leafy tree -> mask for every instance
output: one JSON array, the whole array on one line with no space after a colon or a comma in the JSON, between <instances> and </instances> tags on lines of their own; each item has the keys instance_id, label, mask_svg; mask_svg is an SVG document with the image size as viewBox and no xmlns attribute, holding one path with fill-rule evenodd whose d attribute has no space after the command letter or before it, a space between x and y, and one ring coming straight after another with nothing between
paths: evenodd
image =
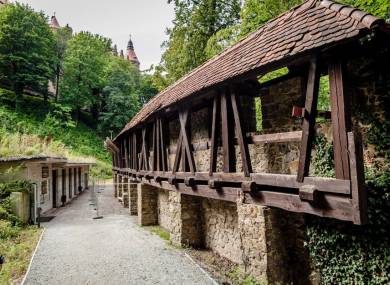
<instances>
[{"instance_id":1,"label":"leafy tree","mask_svg":"<svg viewBox=\"0 0 390 285\"><path fill-rule=\"evenodd\" d=\"M146 73L142 74L141 75L140 90L139 97L139 101L141 106L146 104L149 100L157 94L159 90L155 87L153 80L153 76Z\"/></svg>"},{"instance_id":2,"label":"leafy tree","mask_svg":"<svg viewBox=\"0 0 390 285\"><path fill-rule=\"evenodd\" d=\"M368 12L378 17L380 17L384 19L388 22L390 21L390 1L386 0L341 0L340 2L351 5L352 6L360 9L366 12Z\"/></svg>"},{"instance_id":3,"label":"leafy tree","mask_svg":"<svg viewBox=\"0 0 390 285\"><path fill-rule=\"evenodd\" d=\"M0 80L11 87L16 94L15 99L16 109L19 109L23 98L23 90L27 88L37 91L47 96L47 88L48 80L53 76L53 67L55 63L55 42L54 37L47 23L48 20L44 14L35 12L30 6L17 3L6 5L0 9Z\"/></svg>"},{"instance_id":4,"label":"leafy tree","mask_svg":"<svg viewBox=\"0 0 390 285\"><path fill-rule=\"evenodd\" d=\"M303 2L303 0L246 0L241 11L241 18L242 22L241 27L241 36L247 35L247 34L256 30L262 25L293 7Z\"/></svg>"},{"instance_id":5,"label":"leafy tree","mask_svg":"<svg viewBox=\"0 0 390 285\"><path fill-rule=\"evenodd\" d=\"M99 119L99 129L102 134L108 135L110 131L115 133L119 132L128 121L139 111L140 107L139 96L141 88L141 76L138 69L130 62L119 57L114 56L110 56L109 62L105 71L105 75L104 77L106 82L103 91L104 103L105 103Z\"/></svg>"},{"instance_id":6,"label":"leafy tree","mask_svg":"<svg viewBox=\"0 0 390 285\"><path fill-rule=\"evenodd\" d=\"M60 89L63 102L70 105L76 112L76 121L78 122L80 118L80 111L84 108L90 108L101 103L100 91L104 85L104 70L109 57L110 45L110 40L97 35L93 35L88 32L81 32L68 41L68 48L65 53L63 66L64 70L63 78L60 84Z\"/></svg>"},{"instance_id":7,"label":"leafy tree","mask_svg":"<svg viewBox=\"0 0 390 285\"><path fill-rule=\"evenodd\" d=\"M178 79L202 63L208 58L205 51L209 38L219 31L228 27L238 22L240 9L240 0L227 1L219 0L169 0L168 3L173 3L175 11L174 27L166 32L170 39L162 44L165 49L166 49L162 56L162 69L155 69L162 72L156 74L157 77L165 76L167 84L170 84Z\"/></svg>"},{"instance_id":8,"label":"leafy tree","mask_svg":"<svg viewBox=\"0 0 390 285\"><path fill-rule=\"evenodd\" d=\"M55 49L57 60L55 68L55 86L56 88L55 93L55 97L56 101L58 100L59 92L59 88L60 76L62 75L63 71L63 63L65 52L67 48L67 44L69 40L72 36L72 30L69 26L65 26L67 27L57 29L54 33L56 44Z\"/></svg>"}]
</instances>

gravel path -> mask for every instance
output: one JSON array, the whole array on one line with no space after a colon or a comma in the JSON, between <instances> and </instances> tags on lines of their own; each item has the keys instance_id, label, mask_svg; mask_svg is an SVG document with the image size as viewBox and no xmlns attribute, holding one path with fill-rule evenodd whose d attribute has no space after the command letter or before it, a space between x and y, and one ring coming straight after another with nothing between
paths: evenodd
<instances>
[{"instance_id":1,"label":"gravel path","mask_svg":"<svg viewBox=\"0 0 390 285\"><path fill-rule=\"evenodd\" d=\"M165 241L136 225L136 219L130 215L113 197L111 184L99 196L100 211L104 218L100 220L92 220L96 213L89 203L90 194L86 192L79 197L70 205L60 209L52 221L44 224L46 230L32 263L31 268L24 284L43 284L47 285L80 284L119 284L215 284L202 270L183 254L183 252L169 246Z\"/></svg>"}]
</instances>

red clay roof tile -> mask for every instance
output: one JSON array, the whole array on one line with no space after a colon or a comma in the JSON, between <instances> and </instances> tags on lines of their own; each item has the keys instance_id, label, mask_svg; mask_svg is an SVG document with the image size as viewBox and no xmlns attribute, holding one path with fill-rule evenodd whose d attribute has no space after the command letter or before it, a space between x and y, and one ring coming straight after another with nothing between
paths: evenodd
<instances>
[{"instance_id":1,"label":"red clay roof tile","mask_svg":"<svg viewBox=\"0 0 390 285\"><path fill-rule=\"evenodd\" d=\"M320 2L316 0L309 0L285 13L261 27L256 31L218 55L198 67L161 92L152 99L142 109L125 127L119 135L138 125L159 109L167 108L185 98L203 91L211 87L269 64L306 51L357 36L363 30L371 29L383 21L360 10L326 0Z\"/></svg>"}]
</instances>

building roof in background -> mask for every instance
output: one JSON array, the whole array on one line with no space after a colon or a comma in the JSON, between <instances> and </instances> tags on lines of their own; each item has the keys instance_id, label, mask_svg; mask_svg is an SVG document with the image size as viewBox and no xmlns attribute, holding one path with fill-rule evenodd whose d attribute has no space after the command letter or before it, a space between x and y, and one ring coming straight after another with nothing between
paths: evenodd
<instances>
[{"instance_id":1,"label":"building roof in background","mask_svg":"<svg viewBox=\"0 0 390 285\"><path fill-rule=\"evenodd\" d=\"M65 162L68 160L64 157L60 157L41 155L37 155L33 156L20 156L4 157L0 157L0 163L5 162L24 162L29 161L27 162L44 161L42 162L48 161L61 162Z\"/></svg>"},{"instance_id":2,"label":"building roof in background","mask_svg":"<svg viewBox=\"0 0 390 285\"><path fill-rule=\"evenodd\" d=\"M95 165L96 161L88 159L69 159L65 157L61 157L44 155L36 155L34 156L20 156L4 157L0 157L0 164L3 163L10 163L14 162L18 163L25 162L29 162L50 163L63 163L67 165Z\"/></svg>"},{"instance_id":3,"label":"building roof in background","mask_svg":"<svg viewBox=\"0 0 390 285\"><path fill-rule=\"evenodd\" d=\"M51 18L50 26L52 29L56 29L60 28L59 22L58 21L55 15L54 14Z\"/></svg>"},{"instance_id":4,"label":"building roof in background","mask_svg":"<svg viewBox=\"0 0 390 285\"><path fill-rule=\"evenodd\" d=\"M308 51L324 47L357 37L380 25L385 25L384 21L357 9L330 1L309 0L261 26L258 30L229 48L217 56L209 60L164 90L149 101L143 108L125 127L117 137L144 121L153 113L176 103L189 96L205 91L211 87L246 74L288 58L299 55Z\"/></svg>"}]
</instances>

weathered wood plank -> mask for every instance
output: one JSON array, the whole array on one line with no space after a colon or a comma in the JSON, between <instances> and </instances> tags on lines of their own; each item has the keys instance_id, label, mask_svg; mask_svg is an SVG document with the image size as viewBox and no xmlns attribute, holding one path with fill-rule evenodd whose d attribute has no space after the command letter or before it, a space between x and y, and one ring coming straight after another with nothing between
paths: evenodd
<instances>
[{"instance_id":1,"label":"weathered wood plank","mask_svg":"<svg viewBox=\"0 0 390 285\"><path fill-rule=\"evenodd\" d=\"M232 91L231 89L231 94L230 96L233 113L234 120L235 122L236 132L240 149L242 164L243 171L245 175L245 176L249 176L252 171L252 167L250 158L249 153L248 146L245 139L243 135L242 127L237 104L236 100L236 96L233 89Z\"/></svg>"},{"instance_id":2,"label":"weathered wood plank","mask_svg":"<svg viewBox=\"0 0 390 285\"><path fill-rule=\"evenodd\" d=\"M351 194L353 209L353 222L360 225L368 223L367 202L367 192L365 184L364 171L363 151L362 142L360 134L354 135L354 132L348 132L348 140L350 164L351 190Z\"/></svg>"},{"instance_id":3,"label":"weathered wood plank","mask_svg":"<svg viewBox=\"0 0 390 285\"><path fill-rule=\"evenodd\" d=\"M351 200L346 197L338 197L330 195L324 195L320 205L301 200L298 195L283 193L262 191L255 194L245 194L245 203L250 203L267 206L280 208L289 211L301 213L306 213L316 215L322 217L331 217L346 221L353 221Z\"/></svg>"},{"instance_id":4,"label":"weathered wood plank","mask_svg":"<svg viewBox=\"0 0 390 285\"><path fill-rule=\"evenodd\" d=\"M210 162L209 174L211 176L215 171L216 173L217 153L218 150L217 137L219 129L219 123L218 121L220 117L219 110L220 99L219 95L214 96L213 107L212 123L211 140Z\"/></svg>"},{"instance_id":5,"label":"weathered wood plank","mask_svg":"<svg viewBox=\"0 0 390 285\"><path fill-rule=\"evenodd\" d=\"M331 62L329 65L329 76L331 111L333 138L334 156L335 172L336 178L349 180L350 176L349 169L348 146L348 142L347 133L350 127L349 120L349 116L347 100L344 90L343 71L341 62Z\"/></svg>"},{"instance_id":6,"label":"weathered wood plank","mask_svg":"<svg viewBox=\"0 0 390 285\"><path fill-rule=\"evenodd\" d=\"M176 173L179 169L180 158L181 156L182 150L181 152L182 146L182 134L180 131L179 136L177 143L176 150L178 150L176 153L173 167L172 172L172 173Z\"/></svg>"},{"instance_id":7,"label":"weathered wood plank","mask_svg":"<svg viewBox=\"0 0 390 285\"><path fill-rule=\"evenodd\" d=\"M308 175L309 168L311 156L312 145L314 137L315 131L314 129L315 121L318 96L319 82L320 77L317 56L310 61L307 87L306 91L305 108L305 113L303 123L303 127L302 140L301 144L297 180L299 182L303 182L304 177Z\"/></svg>"},{"instance_id":8,"label":"weathered wood plank","mask_svg":"<svg viewBox=\"0 0 390 285\"><path fill-rule=\"evenodd\" d=\"M221 116L222 120L221 131L222 142L223 156L223 171L227 173L235 171L234 154L234 142L233 140L234 136L232 133L232 127L230 123L229 112L230 108L229 107L228 96L227 98L226 90L224 90L221 95Z\"/></svg>"},{"instance_id":9,"label":"weathered wood plank","mask_svg":"<svg viewBox=\"0 0 390 285\"><path fill-rule=\"evenodd\" d=\"M189 168L191 173L195 173L196 172L196 168L194 160L192 150L191 152L188 136L188 128L187 126L189 114L189 110L188 109L184 111L179 113L179 117L183 142L185 153L182 154L182 160L185 161L184 164L188 161ZM184 158L184 157L186 157L186 162Z\"/></svg>"},{"instance_id":10,"label":"weathered wood plank","mask_svg":"<svg viewBox=\"0 0 390 285\"><path fill-rule=\"evenodd\" d=\"M278 143L291 142L297 142L301 141L302 137L302 131L292 131L294 132L274 133L270 134L254 135L248 137L248 139L251 143L256 144Z\"/></svg>"}]
</instances>

